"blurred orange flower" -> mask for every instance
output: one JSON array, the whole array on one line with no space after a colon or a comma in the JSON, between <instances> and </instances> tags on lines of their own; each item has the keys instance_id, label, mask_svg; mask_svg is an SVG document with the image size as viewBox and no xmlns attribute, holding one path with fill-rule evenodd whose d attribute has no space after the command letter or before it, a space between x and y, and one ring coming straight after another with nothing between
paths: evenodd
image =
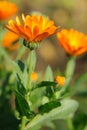
<instances>
[{"instance_id":1,"label":"blurred orange flower","mask_svg":"<svg viewBox=\"0 0 87 130\"><path fill-rule=\"evenodd\" d=\"M4 20L10 17L15 14L18 10L17 6L13 3L6 1L0 1L0 20Z\"/></svg>"},{"instance_id":2,"label":"blurred orange flower","mask_svg":"<svg viewBox=\"0 0 87 130\"><path fill-rule=\"evenodd\" d=\"M38 76L36 72L33 72L31 75L31 80L36 81L38 78Z\"/></svg>"},{"instance_id":3,"label":"blurred orange flower","mask_svg":"<svg viewBox=\"0 0 87 130\"><path fill-rule=\"evenodd\" d=\"M33 15L31 16L27 15L26 18L23 14L22 16L23 24L21 23L19 18L17 15L16 20L16 22L12 20L9 21L9 25L6 25L6 28L15 33L19 36L21 37L30 43L35 43L39 42L45 38L57 32L59 28L60 27L57 27L55 26L53 21L48 21L50 20L46 17L41 16L37 15Z\"/></svg>"},{"instance_id":4,"label":"blurred orange flower","mask_svg":"<svg viewBox=\"0 0 87 130\"><path fill-rule=\"evenodd\" d=\"M62 46L66 51L68 54L76 56L84 53L87 52L87 35L84 34L73 29L68 30L64 29L60 32L58 34L57 32L57 37L59 41Z\"/></svg>"},{"instance_id":5,"label":"blurred orange flower","mask_svg":"<svg viewBox=\"0 0 87 130\"><path fill-rule=\"evenodd\" d=\"M9 31L8 33L7 31L3 38L2 45L3 47L9 50L11 50L11 51L19 48L19 43L18 42L19 36L15 34L14 33Z\"/></svg>"},{"instance_id":6,"label":"blurred orange flower","mask_svg":"<svg viewBox=\"0 0 87 130\"><path fill-rule=\"evenodd\" d=\"M55 80L58 84L59 85L64 85L65 81L65 77L63 76L57 76Z\"/></svg>"}]
</instances>

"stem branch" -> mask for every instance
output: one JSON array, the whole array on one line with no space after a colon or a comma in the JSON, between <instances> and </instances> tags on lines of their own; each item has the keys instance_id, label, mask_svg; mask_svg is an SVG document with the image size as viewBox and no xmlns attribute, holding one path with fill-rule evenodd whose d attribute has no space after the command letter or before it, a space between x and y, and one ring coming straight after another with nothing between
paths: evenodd
<instances>
[{"instance_id":1,"label":"stem branch","mask_svg":"<svg viewBox=\"0 0 87 130\"><path fill-rule=\"evenodd\" d=\"M27 86L28 92L31 87L31 80L32 68L32 62L33 58L32 60L33 50L30 50L30 55L29 55L27 67L28 71L28 79Z\"/></svg>"},{"instance_id":2,"label":"stem branch","mask_svg":"<svg viewBox=\"0 0 87 130\"><path fill-rule=\"evenodd\" d=\"M26 121L26 117L24 115L22 118L20 130L24 130Z\"/></svg>"},{"instance_id":3,"label":"stem branch","mask_svg":"<svg viewBox=\"0 0 87 130\"><path fill-rule=\"evenodd\" d=\"M76 58L75 57L71 57L67 64L65 74L66 80L65 84L61 90L60 91L60 97L63 93L64 95L64 93L67 89L69 86L69 84L72 78L75 68L75 62Z\"/></svg>"},{"instance_id":4,"label":"stem branch","mask_svg":"<svg viewBox=\"0 0 87 130\"><path fill-rule=\"evenodd\" d=\"M72 119L70 118L67 119L67 124L68 130L74 130L74 125L73 127Z\"/></svg>"}]
</instances>

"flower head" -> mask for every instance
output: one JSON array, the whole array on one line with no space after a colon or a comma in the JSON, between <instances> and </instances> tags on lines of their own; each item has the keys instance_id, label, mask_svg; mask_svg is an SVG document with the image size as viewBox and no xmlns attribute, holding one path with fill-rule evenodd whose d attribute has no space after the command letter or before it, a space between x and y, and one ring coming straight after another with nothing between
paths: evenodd
<instances>
[{"instance_id":1,"label":"flower head","mask_svg":"<svg viewBox=\"0 0 87 130\"><path fill-rule=\"evenodd\" d=\"M63 76L57 76L55 80L58 84L59 85L64 85L65 81L65 77Z\"/></svg>"},{"instance_id":2,"label":"flower head","mask_svg":"<svg viewBox=\"0 0 87 130\"><path fill-rule=\"evenodd\" d=\"M4 20L7 19L16 13L18 10L17 6L13 3L6 1L0 1L0 20Z\"/></svg>"},{"instance_id":3,"label":"flower head","mask_svg":"<svg viewBox=\"0 0 87 130\"><path fill-rule=\"evenodd\" d=\"M84 53L87 52L87 35L84 34L73 29L68 30L64 29L62 31L57 34L57 37L60 43L64 49L65 49L68 54L76 56Z\"/></svg>"},{"instance_id":4,"label":"flower head","mask_svg":"<svg viewBox=\"0 0 87 130\"><path fill-rule=\"evenodd\" d=\"M38 76L36 72L33 72L31 75L31 79L32 81L36 81L38 78Z\"/></svg>"},{"instance_id":5,"label":"flower head","mask_svg":"<svg viewBox=\"0 0 87 130\"><path fill-rule=\"evenodd\" d=\"M7 31L9 32L6 32L3 38L2 45L3 47L9 50L11 50L11 51L19 48L19 43L18 42L19 36L13 33L13 32Z\"/></svg>"},{"instance_id":6,"label":"flower head","mask_svg":"<svg viewBox=\"0 0 87 130\"><path fill-rule=\"evenodd\" d=\"M57 32L59 27L57 27L55 26L53 21L51 21L46 17L41 16L37 15L31 15L33 16L27 15L26 18L23 14L22 17L23 22L21 23L19 18L17 15L16 20L16 22L12 20L9 21L9 25L6 25L6 28L15 33L19 36L23 38L25 40L23 41L27 43L24 44L28 44L25 46L30 46L30 42L31 44L40 42L40 41L49 36Z\"/></svg>"}]
</instances>

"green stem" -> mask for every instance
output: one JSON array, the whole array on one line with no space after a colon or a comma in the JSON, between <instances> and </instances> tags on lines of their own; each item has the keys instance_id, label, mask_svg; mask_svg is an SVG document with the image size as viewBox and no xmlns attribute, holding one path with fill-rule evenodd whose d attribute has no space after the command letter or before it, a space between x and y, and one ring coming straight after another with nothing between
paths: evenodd
<instances>
[{"instance_id":1,"label":"green stem","mask_svg":"<svg viewBox=\"0 0 87 130\"><path fill-rule=\"evenodd\" d=\"M20 130L24 130L26 121L26 117L24 115L22 118Z\"/></svg>"},{"instance_id":2,"label":"green stem","mask_svg":"<svg viewBox=\"0 0 87 130\"><path fill-rule=\"evenodd\" d=\"M74 125L73 127L72 119L70 118L67 119L67 124L68 130L74 130Z\"/></svg>"},{"instance_id":3,"label":"green stem","mask_svg":"<svg viewBox=\"0 0 87 130\"><path fill-rule=\"evenodd\" d=\"M32 60L34 50L30 50L29 56L27 62L27 71L28 75L27 88L27 93L26 97L27 101L28 101L30 93L31 87L32 89L31 84L31 76L33 69L33 63L32 65L33 60L33 58Z\"/></svg>"},{"instance_id":4,"label":"green stem","mask_svg":"<svg viewBox=\"0 0 87 130\"><path fill-rule=\"evenodd\" d=\"M66 92L67 88L68 88L73 75L75 68L75 62L76 64L75 60L76 62L76 57L71 57L67 64L66 68L65 75L66 80L64 85L62 89L60 91L60 95L59 93L60 96L65 93L63 92Z\"/></svg>"},{"instance_id":5,"label":"green stem","mask_svg":"<svg viewBox=\"0 0 87 130\"><path fill-rule=\"evenodd\" d=\"M28 81L27 86L29 90L31 87L31 80L32 68L32 63L33 59L32 58L33 54L33 50L31 50L30 53L28 61L28 68L27 66L28 72Z\"/></svg>"}]
</instances>

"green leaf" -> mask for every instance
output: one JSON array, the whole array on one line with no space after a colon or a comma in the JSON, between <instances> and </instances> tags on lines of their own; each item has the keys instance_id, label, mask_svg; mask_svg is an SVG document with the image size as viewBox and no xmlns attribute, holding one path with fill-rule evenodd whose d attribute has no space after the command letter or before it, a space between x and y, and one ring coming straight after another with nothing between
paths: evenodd
<instances>
[{"instance_id":1,"label":"green leaf","mask_svg":"<svg viewBox=\"0 0 87 130\"><path fill-rule=\"evenodd\" d=\"M30 110L30 108L27 101L26 100L23 95L22 95L17 91L15 91L16 99L15 98L16 104L16 108L20 114L20 116L27 116L29 118L31 113Z\"/></svg>"},{"instance_id":2,"label":"green leaf","mask_svg":"<svg viewBox=\"0 0 87 130\"><path fill-rule=\"evenodd\" d=\"M1 87L3 90L4 92L4 89L7 87L5 86L9 84L9 80L11 75L11 72L8 72L6 75L6 76L2 84L2 87Z\"/></svg>"},{"instance_id":3,"label":"green leaf","mask_svg":"<svg viewBox=\"0 0 87 130\"><path fill-rule=\"evenodd\" d=\"M46 103L45 104L40 106L39 108L39 112L42 114L47 113L51 110L59 106L61 106L61 103L56 100L57 101L53 101Z\"/></svg>"},{"instance_id":4,"label":"green leaf","mask_svg":"<svg viewBox=\"0 0 87 130\"><path fill-rule=\"evenodd\" d=\"M22 74L22 72L20 68L16 62L12 60L11 59L4 49L1 47L0 46L0 51L3 56L5 57L8 62L9 64L10 62L10 64L13 68L15 73L16 73L21 77L19 78L23 79Z\"/></svg>"},{"instance_id":5,"label":"green leaf","mask_svg":"<svg viewBox=\"0 0 87 130\"><path fill-rule=\"evenodd\" d=\"M21 70L17 63L11 60L10 59L11 64L13 67L15 73L18 74L21 80L23 79L22 71Z\"/></svg>"},{"instance_id":6,"label":"green leaf","mask_svg":"<svg viewBox=\"0 0 87 130\"><path fill-rule=\"evenodd\" d=\"M32 89L35 89L45 87L46 87L46 96L50 98L55 94L52 93L54 93L56 86L57 83L56 82L48 81L44 81L40 82L40 83L36 85L37 86Z\"/></svg>"},{"instance_id":7,"label":"green leaf","mask_svg":"<svg viewBox=\"0 0 87 130\"><path fill-rule=\"evenodd\" d=\"M27 94L26 93L26 90L23 84L22 83L20 78L18 74L17 76L17 91L23 95Z\"/></svg>"},{"instance_id":8,"label":"green leaf","mask_svg":"<svg viewBox=\"0 0 87 130\"><path fill-rule=\"evenodd\" d=\"M39 85L38 83L36 88L44 87L49 86L56 86L57 83L56 82L48 81L44 81L40 82Z\"/></svg>"},{"instance_id":9,"label":"green leaf","mask_svg":"<svg viewBox=\"0 0 87 130\"><path fill-rule=\"evenodd\" d=\"M83 113L85 112L79 111L76 115L74 119L73 120L74 128L77 130L86 130L84 128L86 127L87 129L86 125L87 127L87 114Z\"/></svg>"},{"instance_id":10,"label":"green leaf","mask_svg":"<svg viewBox=\"0 0 87 130\"><path fill-rule=\"evenodd\" d=\"M83 95L81 96L86 95L87 95L87 90L86 86L87 82L87 73L86 73L82 75L77 79L76 80L75 82L70 88L72 94L78 93Z\"/></svg>"},{"instance_id":11,"label":"green leaf","mask_svg":"<svg viewBox=\"0 0 87 130\"><path fill-rule=\"evenodd\" d=\"M48 113L42 114L44 115L39 114L36 116L35 117L35 118L30 121L28 125L27 123L26 130L28 127L29 130L33 130L35 128L41 128L39 127L44 126L45 122L58 119L65 119L75 112L76 111L78 107L78 103L74 100L72 100L66 99L68 100L64 100L61 102L61 106L56 108L55 108Z\"/></svg>"},{"instance_id":12,"label":"green leaf","mask_svg":"<svg viewBox=\"0 0 87 130\"><path fill-rule=\"evenodd\" d=\"M48 121L44 124L52 130L56 130L56 124L55 126L54 122L50 121L49 123Z\"/></svg>"},{"instance_id":13,"label":"green leaf","mask_svg":"<svg viewBox=\"0 0 87 130\"><path fill-rule=\"evenodd\" d=\"M25 67L24 63L20 60L18 60L18 64L22 72L23 72Z\"/></svg>"},{"instance_id":14,"label":"green leaf","mask_svg":"<svg viewBox=\"0 0 87 130\"><path fill-rule=\"evenodd\" d=\"M45 80L48 81L53 81L53 74L52 70L50 66L48 66L46 70L45 76Z\"/></svg>"},{"instance_id":15,"label":"green leaf","mask_svg":"<svg viewBox=\"0 0 87 130\"><path fill-rule=\"evenodd\" d=\"M27 67L25 66L23 74L23 77L22 81L25 88L27 87L27 84L29 76L28 77L29 74L27 72Z\"/></svg>"},{"instance_id":16,"label":"green leaf","mask_svg":"<svg viewBox=\"0 0 87 130\"><path fill-rule=\"evenodd\" d=\"M31 89L33 90L44 87L48 87L48 88L52 86L55 87L56 87L57 82L56 84L56 82L48 81L43 81L37 84L36 85L36 86Z\"/></svg>"},{"instance_id":17,"label":"green leaf","mask_svg":"<svg viewBox=\"0 0 87 130\"><path fill-rule=\"evenodd\" d=\"M74 84L75 88L76 87L80 85L85 82L87 82L87 73L86 73L82 75L76 80L76 82Z\"/></svg>"},{"instance_id":18,"label":"green leaf","mask_svg":"<svg viewBox=\"0 0 87 130\"><path fill-rule=\"evenodd\" d=\"M21 38L19 38L20 47L19 50L20 51L17 55L16 60L22 59L20 58L22 57L25 52L26 54L26 47L25 47L22 45L23 41L23 39Z\"/></svg>"}]
</instances>

